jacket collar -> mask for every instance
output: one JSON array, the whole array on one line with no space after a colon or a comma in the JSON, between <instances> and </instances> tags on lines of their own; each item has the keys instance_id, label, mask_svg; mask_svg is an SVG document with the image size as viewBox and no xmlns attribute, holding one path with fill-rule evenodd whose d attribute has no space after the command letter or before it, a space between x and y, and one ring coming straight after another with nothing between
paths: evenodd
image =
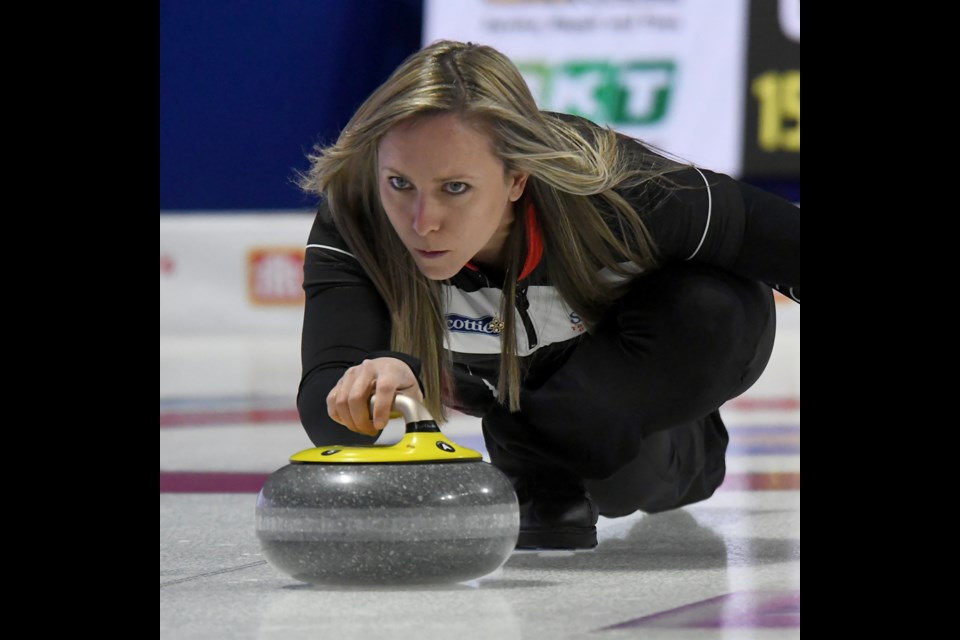
<instances>
[{"instance_id":1,"label":"jacket collar","mask_svg":"<svg viewBox=\"0 0 960 640\"><path fill-rule=\"evenodd\" d=\"M541 263L544 249L542 235L535 206L532 202L528 204L524 218L527 234L527 244L524 264L517 282L527 279ZM500 284L494 283L487 278L478 267L469 261L462 270L451 279L451 283L461 288L468 288L472 290L484 286L493 286L500 288Z\"/></svg>"}]
</instances>

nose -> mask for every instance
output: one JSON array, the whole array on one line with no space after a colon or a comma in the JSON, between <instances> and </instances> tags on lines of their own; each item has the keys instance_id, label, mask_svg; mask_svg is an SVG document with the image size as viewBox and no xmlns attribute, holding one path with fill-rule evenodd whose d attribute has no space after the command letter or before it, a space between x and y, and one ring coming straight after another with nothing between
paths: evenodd
<instances>
[{"instance_id":1,"label":"nose","mask_svg":"<svg viewBox=\"0 0 960 640\"><path fill-rule=\"evenodd\" d=\"M412 226L415 233L421 236L425 236L440 229L442 213L439 208L426 197L421 197L416 200Z\"/></svg>"}]
</instances>

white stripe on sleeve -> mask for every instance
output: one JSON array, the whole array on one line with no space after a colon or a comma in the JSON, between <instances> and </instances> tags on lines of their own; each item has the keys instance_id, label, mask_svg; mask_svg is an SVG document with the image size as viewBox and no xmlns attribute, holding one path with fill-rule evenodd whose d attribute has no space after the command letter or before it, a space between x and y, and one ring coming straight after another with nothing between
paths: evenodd
<instances>
[{"instance_id":1,"label":"white stripe on sleeve","mask_svg":"<svg viewBox=\"0 0 960 640\"><path fill-rule=\"evenodd\" d=\"M325 245L313 244L305 245L307 249L311 248L315 248L319 249L332 251L340 253L348 256L354 259L357 259L354 255L348 252L338 248L330 246Z\"/></svg>"},{"instance_id":2,"label":"white stripe on sleeve","mask_svg":"<svg viewBox=\"0 0 960 640\"><path fill-rule=\"evenodd\" d=\"M702 177L706 186L708 202L706 222L703 234L698 245L691 255L684 260L690 260L694 258L701 248L707 236L711 220L712 212L712 194L709 183L705 175L697 167L693 167Z\"/></svg>"}]
</instances>

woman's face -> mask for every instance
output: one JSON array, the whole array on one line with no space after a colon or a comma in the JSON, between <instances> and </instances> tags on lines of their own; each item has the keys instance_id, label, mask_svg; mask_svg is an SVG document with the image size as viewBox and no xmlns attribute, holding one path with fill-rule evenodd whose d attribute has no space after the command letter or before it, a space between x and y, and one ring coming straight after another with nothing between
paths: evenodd
<instances>
[{"instance_id":1,"label":"woman's face","mask_svg":"<svg viewBox=\"0 0 960 640\"><path fill-rule=\"evenodd\" d=\"M502 266L505 243L514 222L513 203L521 197L528 174L517 172L505 172L504 164L492 152L492 143L488 136L456 115L451 114L420 118L397 125L381 139L378 156L378 179L380 200L392 225L424 275L433 280L452 278L469 260L481 265Z\"/></svg>"}]
</instances>

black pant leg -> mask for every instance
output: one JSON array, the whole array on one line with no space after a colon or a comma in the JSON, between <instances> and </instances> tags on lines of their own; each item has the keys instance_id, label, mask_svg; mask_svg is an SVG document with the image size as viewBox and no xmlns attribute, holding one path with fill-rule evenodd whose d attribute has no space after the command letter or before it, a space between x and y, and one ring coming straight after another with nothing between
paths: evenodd
<instances>
[{"instance_id":1,"label":"black pant leg","mask_svg":"<svg viewBox=\"0 0 960 640\"><path fill-rule=\"evenodd\" d=\"M699 424L701 446L711 443L712 460L725 449L725 440L707 432L705 424L716 430L710 417L725 401L743 392L756 381L769 359L776 327L770 287L710 267L682 263L636 279L628 295L612 308L602 323L580 343L568 361L538 388L523 392L520 414L509 414L499 407L484 419L484 430L492 460L502 469L559 470L587 479L607 479L642 455L645 439L678 426ZM691 484L696 468L696 440L683 444L680 432L648 441L649 455L680 455L691 459L680 483ZM679 444L669 445L671 436ZM708 475L716 482L718 473Z\"/></svg>"},{"instance_id":2,"label":"black pant leg","mask_svg":"<svg viewBox=\"0 0 960 640\"><path fill-rule=\"evenodd\" d=\"M639 510L650 514L677 508L710 498L725 478L725 455L729 437L718 410L699 420L653 433L642 440L640 454L607 479L586 481L586 487L602 515L609 517L625 516Z\"/></svg>"}]
</instances>

